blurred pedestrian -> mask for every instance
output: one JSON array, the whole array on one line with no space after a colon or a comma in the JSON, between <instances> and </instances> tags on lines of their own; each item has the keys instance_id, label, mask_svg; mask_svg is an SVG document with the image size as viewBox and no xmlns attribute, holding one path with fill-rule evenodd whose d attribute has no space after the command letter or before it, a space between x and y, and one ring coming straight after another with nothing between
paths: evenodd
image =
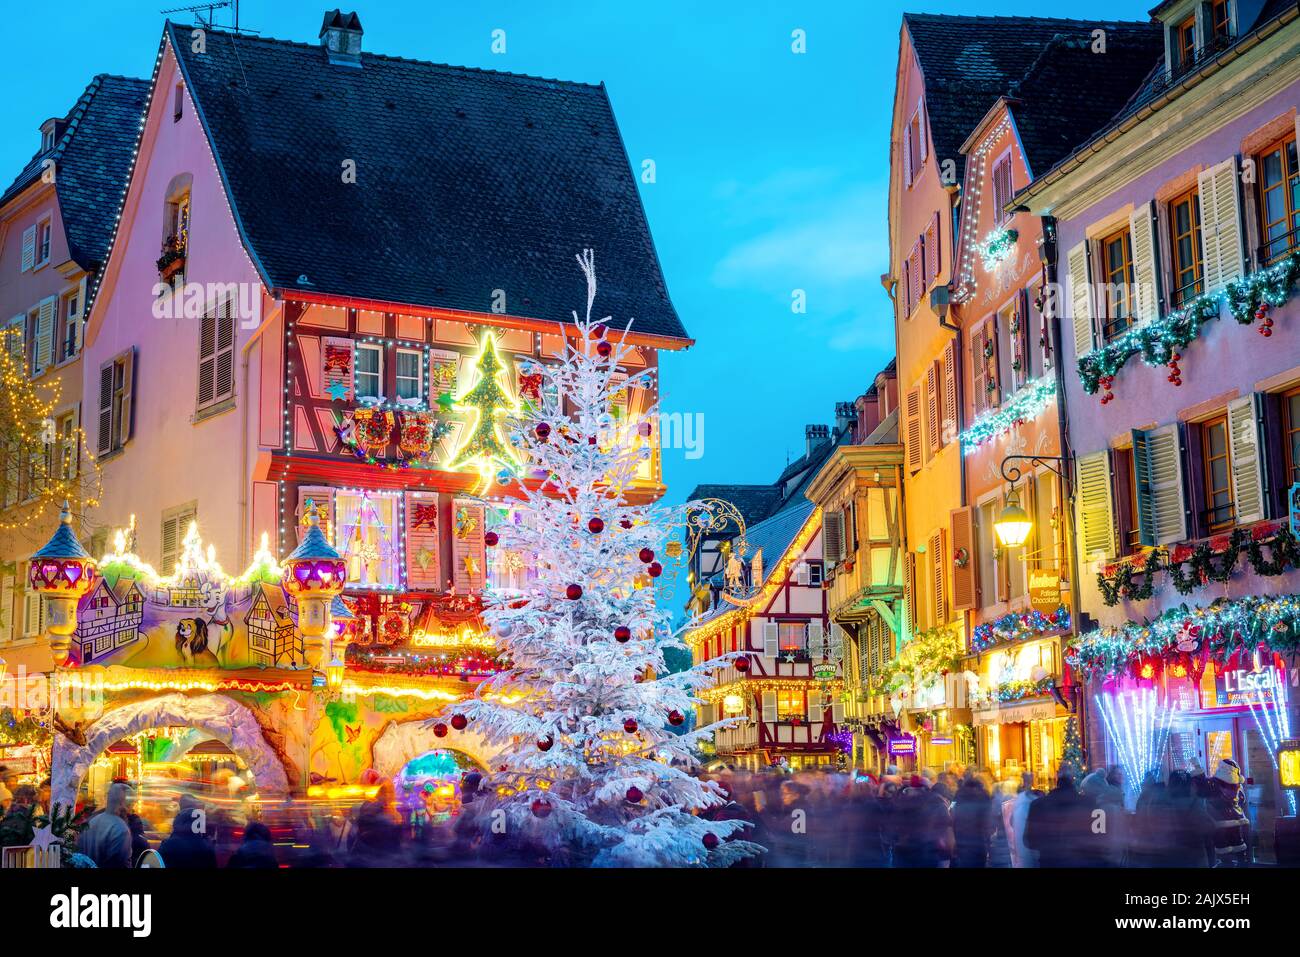
<instances>
[{"instance_id":1,"label":"blurred pedestrian","mask_svg":"<svg viewBox=\"0 0 1300 957\"><path fill-rule=\"evenodd\" d=\"M1038 853L1040 867L1068 867L1087 866L1090 862L1081 849L1082 836L1088 825L1087 806L1076 791L1074 777L1067 769L1058 773L1057 785L1050 793L1031 804L1026 822L1024 838L1025 845Z\"/></svg>"},{"instance_id":2,"label":"blurred pedestrian","mask_svg":"<svg viewBox=\"0 0 1300 957\"><path fill-rule=\"evenodd\" d=\"M1169 776L1164 799L1156 808L1156 813L1163 821L1160 831L1163 843L1158 862L1161 867L1195 868L1212 866L1213 860L1206 850L1208 842L1212 847L1216 824L1206 808L1203 800L1195 796L1190 775L1183 771L1172 771Z\"/></svg>"},{"instance_id":3,"label":"blurred pedestrian","mask_svg":"<svg viewBox=\"0 0 1300 957\"><path fill-rule=\"evenodd\" d=\"M149 840L146 835L145 821L137 814L129 813L126 818L131 841L130 859L133 867L137 864L142 854L151 849Z\"/></svg>"},{"instance_id":4,"label":"blurred pedestrian","mask_svg":"<svg viewBox=\"0 0 1300 957\"><path fill-rule=\"evenodd\" d=\"M115 783L110 786L104 809L93 816L79 838L78 851L95 861L96 866L102 869L128 869L132 864L130 831L127 822L127 809L128 787L125 783Z\"/></svg>"},{"instance_id":5,"label":"blurred pedestrian","mask_svg":"<svg viewBox=\"0 0 1300 957\"><path fill-rule=\"evenodd\" d=\"M894 817L896 828L896 842L893 864L898 867L933 868L948 865L953 854L955 841L948 803L941 794L927 787L919 776L914 775L911 784L900 793L894 805Z\"/></svg>"},{"instance_id":6,"label":"blurred pedestrian","mask_svg":"<svg viewBox=\"0 0 1300 957\"><path fill-rule=\"evenodd\" d=\"M193 806L182 797L181 809L173 819L171 834L161 843L158 850L166 869L215 869L217 865L216 853L208 834L206 814L202 808Z\"/></svg>"},{"instance_id":7,"label":"blurred pedestrian","mask_svg":"<svg viewBox=\"0 0 1300 957\"><path fill-rule=\"evenodd\" d=\"M1099 768L1084 778L1080 789L1088 807L1089 825L1082 837L1087 855L1096 866L1122 867L1128 846L1126 820L1128 816L1124 806L1123 793L1110 782L1107 770Z\"/></svg>"},{"instance_id":8,"label":"blurred pedestrian","mask_svg":"<svg viewBox=\"0 0 1300 957\"><path fill-rule=\"evenodd\" d=\"M351 866L372 867L402 866L401 856L404 833L401 817L396 808L394 784L386 778L380 785L374 798L362 805L358 812Z\"/></svg>"},{"instance_id":9,"label":"blurred pedestrian","mask_svg":"<svg viewBox=\"0 0 1300 957\"><path fill-rule=\"evenodd\" d=\"M1243 866L1250 862L1250 835L1243 784L1244 777L1238 764L1233 759L1222 759L1216 768L1207 807L1215 823L1214 845L1218 866Z\"/></svg>"},{"instance_id":10,"label":"blurred pedestrian","mask_svg":"<svg viewBox=\"0 0 1300 957\"><path fill-rule=\"evenodd\" d=\"M247 825L240 847L231 857L225 866L229 869L276 869L278 865L272 841L271 831L264 823L255 821Z\"/></svg>"},{"instance_id":11,"label":"blurred pedestrian","mask_svg":"<svg viewBox=\"0 0 1300 957\"><path fill-rule=\"evenodd\" d=\"M954 866L966 868L980 868L987 867L993 828L991 796L980 778L971 772L958 789L952 811L953 828L955 839L955 851Z\"/></svg>"},{"instance_id":12,"label":"blurred pedestrian","mask_svg":"<svg viewBox=\"0 0 1300 957\"><path fill-rule=\"evenodd\" d=\"M19 847L31 844L34 834L34 807L36 799L36 790L29 785L15 785L9 795L8 807L0 821L0 847Z\"/></svg>"},{"instance_id":13,"label":"blurred pedestrian","mask_svg":"<svg viewBox=\"0 0 1300 957\"><path fill-rule=\"evenodd\" d=\"M1038 866L1038 853L1024 844L1024 837L1030 805L1042 795L1033 788L1033 777L1031 771L1022 774L1019 790L1014 799L1003 806L1003 819L1008 838L1008 845L1012 868L1033 868Z\"/></svg>"}]
</instances>

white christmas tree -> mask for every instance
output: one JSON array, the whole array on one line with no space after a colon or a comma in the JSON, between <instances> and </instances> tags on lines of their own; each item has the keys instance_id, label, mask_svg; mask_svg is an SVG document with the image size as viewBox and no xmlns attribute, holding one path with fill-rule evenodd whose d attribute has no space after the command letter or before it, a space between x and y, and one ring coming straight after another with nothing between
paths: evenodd
<instances>
[{"instance_id":1,"label":"white christmas tree","mask_svg":"<svg viewBox=\"0 0 1300 957\"><path fill-rule=\"evenodd\" d=\"M596 292L594 254L587 249L578 259L588 282L586 318L574 313L575 331L560 362L541 369L550 399L526 407L507 427L527 476L543 481L514 483L525 519L493 525L485 536L490 547L537 556L537 576L524 591L486 595L484 618L511 666L481 684L473 698L455 704L440 720L477 732L498 754L487 778L466 806L486 835L502 832L562 853L567 860L599 866L724 866L764 850L738 836L744 822L710 821L698 813L727 803L719 786L697 778L696 744L727 722L679 734L697 692L733 654L667 675L663 649L683 646L671 629L671 612L657 606L654 582L663 572L659 557L683 511L665 506L628 504L627 493L649 453L648 436L657 410L648 407L634 416L614 413L616 391L651 387L651 371L615 378L633 350L591 314Z\"/></svg>"}]
</instances>

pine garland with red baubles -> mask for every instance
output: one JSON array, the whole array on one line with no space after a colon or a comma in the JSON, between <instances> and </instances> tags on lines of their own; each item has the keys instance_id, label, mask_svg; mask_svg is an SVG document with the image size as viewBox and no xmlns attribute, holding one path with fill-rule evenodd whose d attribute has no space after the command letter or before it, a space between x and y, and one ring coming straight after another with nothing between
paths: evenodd
<instances>
[{"instance_id":1,"label":"pine garland with red baubles","mask_svg":"<svg viewBox=\"0 0 1300 957\"><path fill-rule=\"evenodd\" d=\"M593 252L586 250L578 258L587 282L586 318L577 315L561 361L542 369L549 400L524 406L518 417L503 426L524 466L511 487L525 520L496 524L484 538L491 547L537 556L537 576L522 594L487 592L483 617L510 666L482 683L471 698L454 704L430 724L442 733L462 720L492 756L490 775L464 799L483 841L545 848L559 861L597 866L725 866L764 850L740 838L745 822L709 820L700 814L728 801L719 785L698 779L697 745L727 721L684 733L677 732L715 670L737 656L733 653L668 675L663 651L684 647L671 628L671 613L657 604L655 582L664 570L658 558L685 507L629 504L628 495L648 456L657 405L630 414L615 398L621 390L651 390L653 371L631 372L634 348L591 313L597 290Z\"/></svg>"}]
</instances>

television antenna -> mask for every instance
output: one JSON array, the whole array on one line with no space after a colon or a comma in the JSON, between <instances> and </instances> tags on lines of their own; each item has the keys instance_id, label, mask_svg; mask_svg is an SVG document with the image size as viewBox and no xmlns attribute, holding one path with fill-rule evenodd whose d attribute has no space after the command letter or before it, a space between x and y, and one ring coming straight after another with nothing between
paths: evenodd
<instances>
[{"instance_id":1,"label":"television antenna","mask_svg":"<svg viewBox=\"0 0 1300 957\"><path fill-rule=\"evenodd\" d=\"M210 29L216 27L215 18L216 10L231 9L233 16L233 30L239 33L239 0L210 0L210 2L201 3L162 10L161 14L166 15L176 13L191 13L199 25Z\"/></svg>"}]
</instances>

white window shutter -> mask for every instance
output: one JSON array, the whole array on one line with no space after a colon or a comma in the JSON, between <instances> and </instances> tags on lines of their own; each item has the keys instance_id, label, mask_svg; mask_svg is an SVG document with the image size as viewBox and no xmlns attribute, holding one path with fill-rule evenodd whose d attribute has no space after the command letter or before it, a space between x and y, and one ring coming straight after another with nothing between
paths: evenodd
<instances>
[{"instance_id":1,"label":"white window shutter","mask_svg":"<svg viewBox=\"0 0 1300 957\"><path fill-rule=\"evenodd\" d=\"M913 171L911 163L911 126L910 119L904 127L903 136L903 144L902 148L903 156L904 184L909 187L913 184Z\"/></svg>"},{"instance_id":2,"label":"white window shutter","mask_svg":"<svg viewBox=\"0 0 1300 957\"><path fill-rule=\"evenodd\" d=\"M763 627L764 651L764 655L770 657L776 657L779 653L779 631L778 624L774 621L765 621Z\"/></svg>"},{"instance_id":3,"label":"white window shutter","mask_svg":"<svg viewBox=\"0 0 1300 957\"><path fill-rule=\"evenodd\" d=\"M807 644L810 657L814 660L821 660L825 655L826 649L824 624L818 620L814 620L807 623Z\"/></svg>"},{"instance_id":4,"label":"white window shutter","mask_svg":"<svg viewBox=\"0 0 1300 957\"><path fill-rule=\"evenodd\" d=\"M828 652L830 658L837 660L843 660L845 630L839 623L833 622L830 628L830 636Z\"/></svg>"},{"instance_id":5,"label":"white window shutter","mask_svg":"<svg viewBox=\"0 0 1300 957\"><path fill-rule=\"evenodd\" d=\"M809 567L808 563L804 561L799 561L795 567L795 583L802 586L807 586L809 583Z\"/></svg>"},{"instance_id":6,"label":"white window shutter","mask_svg":"<svg viewBox=\"0 0 1300 957\"><path fill-rule=\"evenodd\" d=\"M1099 555L1110 557L1114 551L1113 507L1110 477L1109 454L1106 450L1078 456L1077 461L1079 539L1085 562Z\"/></svg>"},{"instance_id":7,"label":"white window shutter","mask_svg":"<svg viewBox=\"0 0 1300 957\"><path fill-rule=\"evenodd\" d=\"M36 226L32 226L23 231L22 238L20 271L25 272L29 271L34 267L35 257Z\"/></svg>"},{"instance_id":8,"label":"white window shutter","mask_svg":"<svg viewBox=\"0 0 1300 957\"><path fill-rule=\"evenodd\" d=\"M44 607L41 594L33 590L26 590L24 594L24 621L23 636L28 638L40 636L43 632Z\"/></svg>"},{"instance_id":9,"label":"white window shutter","mask_svg":"<svg viewBox=\"0 0 1300 957\"><path fill-rule=\"evenodd\" d=\"M87 277L83 276L79 284L77 295L77 311L75 316L74 333L74 355L80 355L84 338L86 315Z\"/></svg>"},{"instance_id":10,"label":"white window shutter","mask_svg":"<svg viewBox=\"0 0 1300 957\"><path fill-rule=\"evenodd\" d=\"M1258 395L1253 394L1238 398L1228 403L1227 411L1231 450L1231 473L1236 522L1240 524L1262 520L1264 516L1264 507L1259 432Z\"/></svg>"},{"instance_id":11,"label":"white window shutter","mask_svg":"<svg viewBox=\"0 0 1300 957\"><path fill-rule=\"evenodd\" d=\"M124 364L123 397L121 403L120 424L118 425L121 441L123 445L132 438L133 426L133 406L136 346L131 346L123 355L122 360Z\"/></svg>"},{"instance_id":12,"label":"white window shutter","mask_svg":"<svg viewBox=\"0 0 1300 957\"><path fill-rule=\"evenodd\" d=\"M924 163L928 156L928 144L926 114L924 100L918 100L917 109L917 124L918 134L920 138L919 147L919 154L921 162Z\"/></svg>"},{"instance_id":13,"label":"white window shutter","mask_svg":"<svg viewBox=\"0 0 1300 957\"><path fill-rule=\"evenodd\" d=\"M0 575L0 642L9 642L15 637L14 616L14 606L15 576L11 574Z\"/></svg>"},{"instance_id":14,"label":"white window shutter","mask_svg":"<svg viewBox=\"0 0 1300 957\"><path fill-rule=\"evenodd\" d=\"M845 556L844 543L844 516L841 510L823 512L823 551L825 560L829 563L837 563L843 561Z\"/></svg>"},{"instance_id":15,"label":"white window shutter","mask_svg":"<svg viewBox=\"0 0 1300 957\"><path fill-rule=\"evenodd\" d=\"M1150 323L1159 317L1159 301L1157 291L1157 271L1154 205L1149 201L1137 208L1130 218L1130 233L1132 241L1135 316L1137 325Z\"/></svg>"},{"instance_id":16,"label":"white window shutter","mask_svg":"<svg viewBox=\"0 0 1300 957\"><path fill-rule=\"evenodd\" d=\"M778 717L777 704L777 696L775 692L764 692L762 695L762 721L769 723L776 722Z\"/></svg>"},{"instance_id":17,"label":"white window shutter","mask_svg":"<svg viewBox=\"0 0 1300 957\"><path fill-rule=\"evenodd\" d=\"M822 695L817 691L809 690L806 694L806 701L807 717L810 722L817 721L821 719L823 712Z\"/></svg>"},{"instance_id":18,"label":"white window shutter","mask_svg":"<svg viewBox=\"0 0 1300 957\"><path fill-rule=\"evenodd\" d=\"M1166 545L1187 539L1187 529L1184 498L1184 480L1180 437L1177 423L1144 432L1135 432L1134 459L1138 488L1135 492L1139 497L1139 520L1148 527L1155 545ZM1149 517L1144 515L1144 504L1149 510Z\"/></svg>"},{"instance_id":19,"label":"white window shutter","mask_svg":"<svg viewBox=\"0 0 1300 957\"><path fill-rule=\"evenodd\" d=\"M1068 252L1067 259L1070 288L1071 316L1073 327L1076 360L1092 351L1094 347L1093 303L1088 264L1087 245L1085 241L1077 245Z\"/></svg>"},{"instance_id":20,"label":"white window shutter","mask_svg":"<svg viewBox=\"0 0 1300 957\"><path fill-rule=\"evenodd\" d=\"M1235 156L1201 172L1198 176L1205 286L1207 292L1214 292L1243 275L1243 247Z\"/></svg>"},{"instance_id":21,"label":"white window shutter","mask_svg":"<svg viewBox=\"0 0 1300 957\"><path fill-rule=\"evenodd\" d=\"M832 720L834 724L838 726L843 723L844 715L844 705L838 696L832 702Z\"/></svg>"},{"instance_id":22,"label":"white window shutter","mask_svg":"<svg viewBox=\"0 0 1300 957\"><path fill-rule=\"evenodd\" d=\"M6 343L10 356L20 360L25 352L25 326L26 316L21 314L12 318L6 325L6 330L14 330L6 336Z\"/></svg>"},{"instance_id":23,"label":"white window shutter","mask_svg":"<svg viewBox=\"0 0 1300 957\"><path fill-rule=\"evenodd\" d=\"M53 363L53 346L56 323L57 297L51 296L41 301L39 305L33 353L33 375L39 375Z\"/></svg>"}]
</instances>

